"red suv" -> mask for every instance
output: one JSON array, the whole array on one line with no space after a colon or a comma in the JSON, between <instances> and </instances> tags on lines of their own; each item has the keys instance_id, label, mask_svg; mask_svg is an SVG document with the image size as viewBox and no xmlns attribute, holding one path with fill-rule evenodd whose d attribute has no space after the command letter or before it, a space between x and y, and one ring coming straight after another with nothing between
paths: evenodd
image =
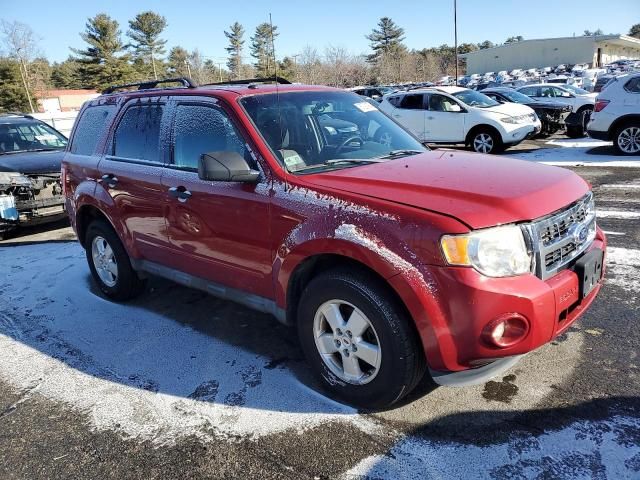
<instances>
[{"instance_id":1,"label":"red suv","mask_svg":"<svg viewBox=\"0 0 640 480\"><path fill-rule=\"evenodd\" d=\"M373 408L387 407L408 394L427 371L439 385L466 385L483 382L514 364L520 357L564 332L590 306L601 286L606 238L596 224L593 197L588 184L572 171L507 158L447 150L430 151L376 107L355 94L331 88L257 82L196 86L186 78L180 87L159 87L160 81L127 86L138 90L119 92L114 88L84 105L74 129L62 168L66 206L98 287L111 299L126 300L141 292L146 275L158 275L273 315L280 321L296 327L309 364L330 392L350 404Z\"/></svg>"}]
</instances>

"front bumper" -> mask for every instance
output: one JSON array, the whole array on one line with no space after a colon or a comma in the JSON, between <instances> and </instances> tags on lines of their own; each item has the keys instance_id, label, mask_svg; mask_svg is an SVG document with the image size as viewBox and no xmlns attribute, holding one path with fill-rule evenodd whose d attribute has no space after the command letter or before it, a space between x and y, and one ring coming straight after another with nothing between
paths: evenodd
<instances>
[{"instance_id":1,"label":"front bumper","mask_svg":"<svg viewBox=\"0 0 640 480\"><path fill-rule=\"evenodd\" d=\"M456 373L482 368L489 377L495 375L501 371L487 366L500 360L496 366L510 364L506 359L520 356L540 347L564 332L582 315L591 304L601 288L602 278L590 293L583 299L579 299L579 277L570 266L544 281L532 274L503 278L490 278L482 275L471 268L459 267L433 267L432 272L439 294L437 299L442 315L443 322L435 331L437 343L423 337L428 363L433 370L432 375L436 381L440 379L447 384L468 384L470 372L457 376L461 381L456 381ZM482 332L486 325L496 318L511 313L520 314L528 320L530 327L526 337L513 346L501 348L490 345L482 339ZM595 239L586 251L574 261L593 249L601 249L606 253L606 238L599 228ZM488 377L476 375L475 384ZM418 326L421 334L427 333Z\"/></svg>"},{"instance_id":2,"label":"front bumper","mask_svg":"<svg viewBox=\"0 0 640 480\"><path fill-rule=\"evenodd\" d=\"M518 144L525 140L538 134L541 130L541 123L538 118L534 123L521 126L502 132L502 141L505 146L513 146Z\"/></svg>"},{"instance_id":3,"label":"front bumper","mask_svg":"<svg viewBox=\"0 0 640 480\"><path fill-rule=\"evenodd\" d=\"M15 200L13 196L9 195L2 195L2 200L0 203L5 207L0 209L0 232L5 232L10 231L20 226L28 226L51 222L64 218L66 215L64 208L64 196L58 195L46 198L36 198L28 200Z\"/></svg>"}]
</instances>

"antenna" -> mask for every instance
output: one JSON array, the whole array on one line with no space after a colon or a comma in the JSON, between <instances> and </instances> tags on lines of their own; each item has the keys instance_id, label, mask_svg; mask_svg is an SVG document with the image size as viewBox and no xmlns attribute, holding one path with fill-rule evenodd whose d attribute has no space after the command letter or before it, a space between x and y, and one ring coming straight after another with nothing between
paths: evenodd
<instances>
[{"instance_id":1,"label":"antenna","mask_svg":"<svg viewBox=\"0 0 640 480\"><path fill-rule=\"evenodd\" d=\"M275 76L276 80L275 85L276 95L276 99L278 115L279 132L280 144L281 150L283 150L283 146L282 142L284 141L280 103L279 90L279 82L277 81L278 75L278 63L276 59L275 48L274 36L274 32L272 18L271 13L269 13L270 32L272 48L272 52L274 61ZM287 168L285 163L285 190L289 189L288 188L287 183ZM284 156L282 153L283 161L284 163Z\"/></svg>"}]
</instances>

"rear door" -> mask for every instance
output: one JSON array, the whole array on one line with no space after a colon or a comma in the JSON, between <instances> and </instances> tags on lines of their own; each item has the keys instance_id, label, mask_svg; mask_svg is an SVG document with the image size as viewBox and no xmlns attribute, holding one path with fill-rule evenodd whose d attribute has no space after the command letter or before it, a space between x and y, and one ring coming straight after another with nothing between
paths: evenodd
<instances>
[{"instance_id":1,"label":"rear door","mask_svg":"<svg viewBox=\"0 0 640 480\"><path fill-rule=\"evenodd\" d=\"M440 142L449 142L453 143L464 142L465 138L465 117L468 115L458 102L444 95L432 93L427 96L428 108L426 116L425 136L429 141Z\"/></svg>"},{"instance_id":2,"label":"rear door","mask_svg":"<svg viewBox=\"0 0 640 480\"><path fill-rule=\"evenodd\" d=\"M177 97L172 101L171 154L170 163L162 179L164 189L188 193L188 197L180 199L169 196L166 220L173 253L171 260L176 268L195 276L217 283L268 298L273 298L272 271L272 255L270 239L270 202L268 193L271 182L264 173L258 183L224 182L201 180L197 172L199 158L206 152L234 151L244 156L253 168L260 169L252 148L232 117L231 112L223 107L217 100L209 97Z\"/></svg>"},{"instance_id":3,"label":"rear door","mask_svg":"<svg viewBox=\"0 0 640 480\"><path fill-rule=\"evenodd\" d=\"M425 138L425 122L426 118L425 101L424 102L425 95L421 93L408 93L403 95L392 114L393 118L397 120L402 125L422 141L430 140Z\"/></svg>"},{"instance_id":4,"label":"rear door","mask_svg":"<svg viewBox=\"0 0 640 480\"><path fill-rule=\"evenodd\" d=\"M103 188L111 199L114 222L120 224L115 226L123 231L140 256L152 261L162 262L169 250L169 246L164 217L163 206L166 201L166 193L160 182L167 153L160 142L161 132L167 128L167 101L153 96L129 100L124 106L118 117L105 155L98 165L100 174L99 188Z\"/></svg>"}]
</instances>

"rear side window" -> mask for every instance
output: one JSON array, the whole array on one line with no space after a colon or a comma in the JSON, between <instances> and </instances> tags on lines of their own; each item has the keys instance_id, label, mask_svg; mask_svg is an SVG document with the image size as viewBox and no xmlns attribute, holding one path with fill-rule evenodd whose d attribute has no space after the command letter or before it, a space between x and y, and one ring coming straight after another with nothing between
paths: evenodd
<instances>
[{"instance_id":1,"label":"rear side window","mask_svg":"<svg viewBox=\"0 0 640 480\"><path fill-rule=\"evenodd\" d=\"M102 134L109 124L117 106L113 105L101 105L86 108L79 119L75 130L70 149L71 153L82 155L92 155L95 151L96 145Z\"/></svg>"},{"instance_id":2,"label":"rear side window","mask_svg":"<svg viewBox=\"0 0 640 480\"><path fill-rule=\"evenodd\" d=\"M135 105L128 108L125 112L119 123L114 136L114 153L116 157L142 160L154 162L160 161L159 154L159 148L160 140L159 135L164 106L159 104L150 104L148 105Z\"/></svg>"},{"instance_id":3,"label":"rear side window","mask_svg":"<svg viewBox=\"0 0 640 480\"><path fill-rule=\"evenodd\" d=\"M636 77L631 79L626 83L624 87L628 92L635 93L640 93L640 77Z\"/></svg>"},{"instance_id":4,"label":"rear side window","mask_svg":"<svg viewBox=\"0 0 640 480\"><path fill-rule=\"evenodd\" d=\"M526 95L531 96L537 96L537 87L525 87L518 90L518 91Z\"/></svg>"},{"instance_id":5,"label":"rear side window","mask_svg":"<svg viewBox=\"0 0 640 480\"><path fill-rule=\"evenodd\" d=\"M245 143L225 112L217 107L212 106L189 104L179 104L176 108L174 124L174 135L173 164L179 167L193 169L197 169L200 157L205 153L211 152L234 151L247 159Z\"/></svg>"}]
</instances>

